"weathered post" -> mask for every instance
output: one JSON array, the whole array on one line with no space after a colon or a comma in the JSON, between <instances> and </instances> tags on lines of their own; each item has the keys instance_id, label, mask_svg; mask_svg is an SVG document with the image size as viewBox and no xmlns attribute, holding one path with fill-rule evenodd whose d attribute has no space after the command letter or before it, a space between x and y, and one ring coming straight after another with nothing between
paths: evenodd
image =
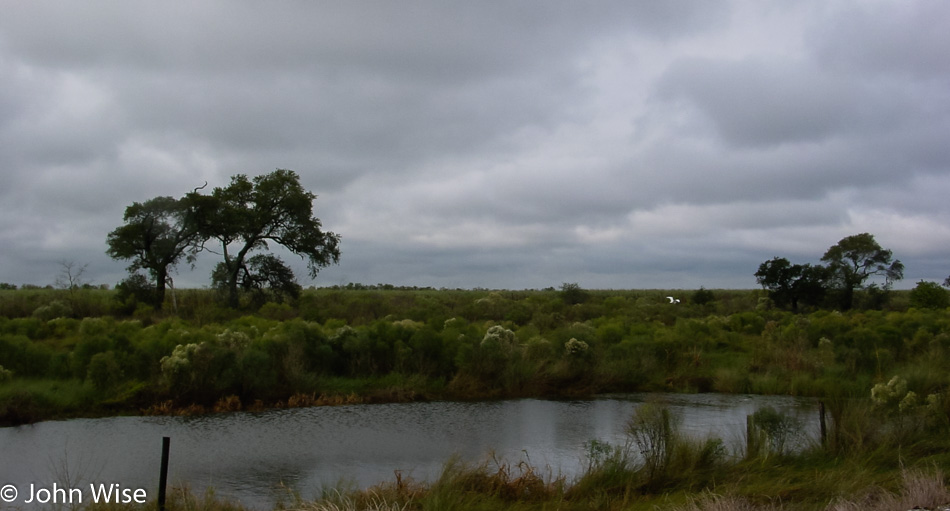
<instances>
[{"instance_id":1,"label":"weathered post","mask_svg":"<svg viewBox=\"0 0 950 511\"><path fill-rule=\"evenodd\" d=\"M753 458L756 450L755 443L753 436L755 433L755 429L752 415L747 415L746 420L746 439L747 443L746 450L746 456L749 460Z\"/></svg>"},{"instance_id":2,"label":"weathered post","mask_svg":"<svg viewBox=\"0 0 950 511\"><path fill-rule=\"evenodd\" d=\"M167 480L168 465L170 442L170 437L163 437L162 448L162 453L160 473L159 491L158 498L158 507L159 511L165 511Z\"/></svg>"},{"instance_id":3,"label":"weathered post","mask_svg":"<svg viewBox=\"0 0 950 511\"><path fill-rule=\"evenodd\" d=\"M819 415L820 437L822 446L826 445L826 438L827 434L826 427L826 416L825 405L823 401L819 401Z\"/></svg>"}]
</instances>

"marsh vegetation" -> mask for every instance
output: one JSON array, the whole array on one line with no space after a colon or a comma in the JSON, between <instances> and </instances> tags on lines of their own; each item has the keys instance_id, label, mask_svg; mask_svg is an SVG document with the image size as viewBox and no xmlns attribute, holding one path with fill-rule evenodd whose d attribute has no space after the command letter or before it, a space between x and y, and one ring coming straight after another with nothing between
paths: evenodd
<instances>
[{"instance_id":1,"label":"marsh vegetation","mask_svg":"<svg viewBox=\"0 0 950 511\"><path fill-rule=\"evenodd\" d=\"M855 291L853 308L844 312L816 309L793 312L775 307L764 291L596 291L570 288L520 291L410 289L355 285L303 291L296 301L239 310L222 306L212 290L177 290L177 315L159 312L115 291L0 290L0 415L8 425L57 417L153 413L198 413L328 404L394 401L494 399L512 397L585 397L600 393L638 391L779 394L814 397L827 403L829 427L825 443L800 452L788 452L782 437L796 428L765 410L748 454L724 457L715 440L694 440L678 436L675 420L659 410L631 420L630 445L592 445L590 471L576 480L542 480L530 464L470 465L458 459L435 482L422 484L403 479L374 489L345 492L305 506L371 506L374 498L390 507L413 509L522 507L627 509L653 505L700 506L723 502L713 495L725 495L758 505L823 508L840 499L896 500L905 481L937 481L950 465L950 370L950 317L943 308L911 308L911 292L888 291L886 304L865 291ZM656 453L654 457L629 456L630 449ZM674 293L682 303L668 303ZM199 497L188 506L203 506Z\"/></svg>"}]
</instances>

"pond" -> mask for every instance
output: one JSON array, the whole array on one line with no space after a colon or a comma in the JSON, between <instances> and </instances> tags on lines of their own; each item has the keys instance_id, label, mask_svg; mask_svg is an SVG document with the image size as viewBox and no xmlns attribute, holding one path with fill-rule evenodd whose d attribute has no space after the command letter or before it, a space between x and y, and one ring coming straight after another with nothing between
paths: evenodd
<instances>
[{"instance_id":1,"label":"pond","mask_svg":"<svg viewBox=\"0 0 950 511\"><path fill-rule=\"evenodd\" d=\"M444 463L456 455L468 463L495 459L515 465L524 460L547 477L576 477L586 468L588 447L591 439L621 445L626 440L625 426L637 407L648 401L662 401L681 421L681 429L693 437L717 436L735 453L742 447L746 416L767 405L802 421L807 438L814 439L818 436L817 401L783 396L644 394L629 394L575 401L556 401L529 399L483 402L438 402L318 407L186 417L123 417L45 422L0 430L0 499L0 507L36 508L38 501L64 503L69 499L91 502L90 492L101 484L133 499L133 490L142 489L149 499L157 495L163 436L170 437L169 485L187 485L197 494L211 486L217 495L257 508L269 508L291 490L305 498L314 498L326 487L362 487L395 480L395 471L419 481L436 479ZM78 487L83 494L68 493Z\"/></svg>"}]
</instances>

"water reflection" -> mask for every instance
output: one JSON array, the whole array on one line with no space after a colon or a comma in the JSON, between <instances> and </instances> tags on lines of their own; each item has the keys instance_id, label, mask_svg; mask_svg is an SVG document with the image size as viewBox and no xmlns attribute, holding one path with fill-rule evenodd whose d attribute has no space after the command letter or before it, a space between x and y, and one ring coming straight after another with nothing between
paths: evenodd
<instances>
[{"instance_id":1,"label":"water reflection","mask_svg":"<svg viewBox=\"0 0 950 511\"><path fill-rule=\"evenodd\" d=\"M317 496L323 488L344 482L361 487L394 480L394 470L421 481L437 478L443 463L457 453L463 460L481 461L491 454L514 464L524 460L544 474L575 476L586 466L586 443L593 439L620 445L626 439L624 428L637 406L648 400L663 400L680 419L683 430L694 437L718 436L732 449L739 448L748 414L768 405L805 421L812 438L818 433L815 401L783 397L714 395L657 395L635 394L583 401L520 400L476 403L445 402L341 406L190 417L128 417L44 422L35 425L0 429L0 482L28 490L30 484L46 485L66 481L120 483L125 488L145 488L151 498L157 488L162 436L171 436L170 483L187 484L195 491L214 486L216 494L266 509L289 488L306 498Z\"/></svg>"}]
</instances>

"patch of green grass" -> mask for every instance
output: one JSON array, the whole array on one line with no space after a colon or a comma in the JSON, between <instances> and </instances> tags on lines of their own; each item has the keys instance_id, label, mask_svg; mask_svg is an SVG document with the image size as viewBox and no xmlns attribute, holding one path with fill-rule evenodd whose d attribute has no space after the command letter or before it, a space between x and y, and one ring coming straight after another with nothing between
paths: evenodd
<instances>
[{"instance_id":1,"label":"patch of green grass","mask_svg":"<svg viewBox=\"0 0 950 511\"><path fill-rule=\"evenodd\" d=\"M93 406L99 394L90 385L74 380L30 379L14 379L0 386L0 424L12 424L29 423L89 411Z\"/></svg>"}]
</instances>

